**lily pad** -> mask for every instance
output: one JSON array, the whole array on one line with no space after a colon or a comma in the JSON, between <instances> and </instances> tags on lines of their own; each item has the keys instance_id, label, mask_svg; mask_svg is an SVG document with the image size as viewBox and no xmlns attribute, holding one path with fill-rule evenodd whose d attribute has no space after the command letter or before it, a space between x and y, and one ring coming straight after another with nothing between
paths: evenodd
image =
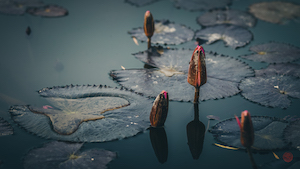
<instances>
[{"instance_id":1,"label":"lily pad","mask_svg":"<svg viewBox=\"0 0 300 169\"><path fill-rule=\"evenodd\" d=\"M173 0L174 2L175 7L180 8L182 8L191 11L195 11L202 10L200 11L206 10L210 10L216 8L222 8L228 5L233 1L231 0L208 0L210 1L204 0Z\"/></svg>"},{"instance_id":2,"label":"lily pad","mask_svg":"<svg viewBox=\"0 0 300 169\"><path fill-rule=\"evenodd\" d=\"M0 136L12 135L13 133L13 129L9 123L7 121L0 117Z\"/></svg>"},{"instance_id":3,"label":"lily pad","mask_svg":"<svg viewBox=\"0 0 300 169\"><path fill-rule=\"evenodd\" d=\"M133 136L140 132L141 132L148 128L150 124L149 119L149 112L152 106L152 102L151 100L132 92L121 89L111 88L104 86L72 86L45 88L41 90L40 89L39 94L44 97L50 102L50 107L45 105L43 109L30 106L25 106L23 105L11 107L9 111L12 115L13 120L28 131L42 137L52 139L76 142L101 142L124 138Z\"/></svg>"},{"instance_id":4,"label":"lily pad","mask_svg":"<svg viewBox=\"0 0 300 169\"><path fill-rule=\"evenodd\" d=\"M39 7L45 5L39 0L4 0L0 1L0 13L4 14L13 15L23 15L28 7Z\"/></svg>"},{"instance_id":5,"label":"lily pad","mask_svg":"<svg viewBox=\"0 0 300 169\"><path fill-rule=\"evenodd\" d=\"M150 66L158 67L151 69L136 69L114 70L110 72L110 76L120 84L126 88L134 90L136 92L141 93L147 96L154 97L163 90L168 91L170 100L181 101L193 101L194 93L194 89L187 81L187 74L189 65L189 61L194 50L184 49L180 49L176 50L172 49L163 49L163 54L160 49L160 54L152 48L151 50L137 53L133 55ZM253 76L253 70L244 63L234 58L217 54L210 52L206 52L207 83L200 87L200 100L218 99L234 95L240 92L237 87L240 80L248 76Z\"/></svg>"},{"instance_id":6,"label":"lily pad","mask_svg":"<svg viewBox=\"0 0 300 169\"><path fill-rule=\"evenodd\" d=\"M195 38L198 38L203 40L207 40L206 44L211 44L219 40L223 40L224 41L226 46L231 46L234 50L235 48L244 46L249 43L252 39L253 38L252 33L248 30L242 27L233 25L221 24L223 25L218 25L205 28L200 30L195 33Z\"/></svg>"},{"instance_id":7,"label":"lily pad","mask_svg":"<svg viewBox=\"0 0 300 169\"><path fill-rule=\"evenodd\" d=\"M284 132L284 137L286 142L288 143L293 147L299 150L300 150L300 121L298 118L298 120L291 122L286 128Z\"/></svg>"},{"instance_id":8,"label":"lily pad","mask_svg":"<svg viewBox=\"0 0 300 169\"><path fill-rule=\"evenodd\" d=\"M255 139L253 144L252 149L259 151L266 150L270 150L281 149L285 148L289 145L283 141L283 133L285 128L288 124L288 122L274 117L260 116L251 116L252 121L254 130L254 135ZM231 119L224 120L214 125L209 131L214 135L215 139L224 144L230 146L244 149L241 143L240 138L240 129L237 123L235 118L229 118Z\"/></svg>"},{"instance_id":9,"label":"lily pad","mask_svg":"<svg viewBox=\"0 0 300 169\"><path fill-rule=\"evenodd\" d=\"M30 8L26 11L31 14L36 16L49 17L60 17L68 15L68 10L60 6L54 5L46 5L46 6L31 8Z\"/></svg>"},{"instance_id":10,"label":"lily pad","mask_svg":"<svg viewBox=\"0 0 300 169\"><path fill-rule=\"evenodd\" d=\"M289 63L281 63L277 64L273 64L269 65L266 69L255 70L255 74L258 76L275 75L277 74L291 76L300 77L300 66L299 64Z\"/></svg>"},{"instance_id":11,"label":"lily pad","mask_svg":"<svg viewBox=\"0 0 300 169\"><path fill-rule=\"evenodd\" d=\"M238 10L232 10L228 9L226 10L217 9L205 13L197 18L197 21L200 25L205 26L212 26L222 24L230 24L245 27L252 27L254 26L256 22L256 18L246 12Z\"/></svg>"},{"instance_id":12,"label":"lily pad","mask_svg":"<svg viewBox=\"0 0 300 169\"><path fill-rule=\"evenodd\" d=\"M251 60L258 62L277 63L282 63L291 62L300 59L300 48L287 44L275 42L271 42L269 43L252 46L249 50L255 52L254 54L242 56L240 57Z\"/></svg>"},{"instance_id":13,"label":"lily pad","mask_svg":"<svg viewBox=\"0 0 300 169\"><path fill-rule=\"evenodd\" d=\"M287 20L293 19L297 17L300 17L300 6L290 2L274 1L270 2L263 2L257 3L250 5L249 10L253 15L259 19L269 22L274 23L281 24L285 22Z\"/></svg>"},{"instance_id":14,"label":"lily pad","mask_svg":"<svg viewBox=\"0 0 300 169\"><path fill-rule=\"evenodd\" d=\"M173 23L175 22L171 22L168 20L156 20L155 23L155 31L152 37L151 38L151 42L154 44L161 44L176 45L187 42L192 40L194 36L194 31L184 25L178 24ZM135 28L127 33L131 34L130 35L141 41L146 42L147 38L142 27L138 27L140 28Z\"/></svg>"},{"instance_id":15,"label":"lily pad","mask_svg":"<svg viewBox=\"0 0 300 169\"><path fill-rule=\"evenodd\" d=\"M139 7L148 5L155 2L160 1L158 0L125 0L125 2L133 5Z\"/></svg>"},{"instance_id":16,"label":"lily pad","mask_svg":"<svg viewBox=\"0 0 300 169\"><path fill-rule=\"evenodd\" d=\"M45 146L39 148L35 148L28 152L24 159L24 169L41 169L39 168L47 169L51 169L55 168L60 169L102 169L106 169L107 167L106 165L114 159L116 158L116 153L107 150L99 149L92 149L81 152L80 150L83 144L81 143L70 143L55 141L43 145Z\"/></svg>"},{"instance_id":17,"label":"lily pad","mask_svg":"<svg viewBox=\"0 0 300 169\"><path fill-rule=\"evenodd\" d=\"M290 106L291 102L289 98L290 97L296 98L300 98L300 79L291 76L275 75L265 76L250 77L245 79L241 81L239 88L242 90L241 94L247 99L260 104L264 106L286 108Z\"/></svg>"}]
</instances>

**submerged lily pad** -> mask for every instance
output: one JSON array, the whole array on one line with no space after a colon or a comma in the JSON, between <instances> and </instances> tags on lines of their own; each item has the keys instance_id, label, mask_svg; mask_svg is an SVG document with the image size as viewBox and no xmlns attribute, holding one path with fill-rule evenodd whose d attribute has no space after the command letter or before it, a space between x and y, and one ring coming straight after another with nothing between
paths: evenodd
<instances>
[{"instance_id":1,"label":"submerged lily pad","mask_svg":"<svg viewBox=\"0 0 300 169\"><path fill-rule=\"evenodd\" d=\"M153 51L145 51L134 54L135 57L149 65L158 68L148 69L136 69L114 70L110 72L111 77L124 87L134 90L136 92L141 93L147 96L154 97L163 90L168 91L170 100L181 101L193 101L194 97L194 89L187 81L187 74L189 65L189 61L194 50L182 49L175 50L173 49L164 49L160 53ZM236 59L226 56L220 55L210 52L206 52L207 83L200 87L200 100L217 99L234 95L240 92L237 87L240 80L248 76L253 76L253 71L250 67ZM156 50L152 48L151 50Z\"/></svg>"},{"instance_id":2,"label":"submerged lily pad","mask_svg":"<svg viewBox=\"0 0 300 169\"><path fill-rule=\"evenodd\" d=\"M279 64L273 64L269 65L266 69L255 70L255 74L258 76L275 75L277 74L291 76L300 77L300 66L299 64L289 63L283 63Z\"/></svg>"},{"instance_id":3,"label":"submerged lily pad","mask_svg":"<svg viewBox=\"0 0 300 169\"><path fill-rule=\"evenodd\" d=\"M68 10L62 7L55 5L46 5L46 6L31 8L28 9L27 12L33 15L45 17L60 17L68 15Z\"/></svg>"},{"instance_id":4,"label":"submerged lily pad","mask_svg":"<svg viewBox=\"0 0 300 169\"><path fill-rule=\"evenodd\" d=\"M200 25L205 26L212 26L220 24L231 24L244 27L253 27L255 24L256 20L252 15L247 13L243 11L237 10L225 10L217 9L205 13L199 17L198 16L197 21Z\"/></svg>"},{"instance_id":5,"label":"submerged lily pad","mask_svg":"<svg viewBox=\"0 0 300 169\"><path fill-rule=\"evenodd\" d=\"M221 24L223 25L218 25L205 28L200 30L195 33L195 38L198 38L203 40L207 40L206 44L211 44L219 40L223 40L226 44L224 45L234 48L245 46L247 44L252 40L252 33L248 30L242 27L237 26L233 25Z\"/></svg>"},{"instance_id":6,"label":"submerged lily pad","mask_svg":"<svg viewBox=\"0 0 300 169\"><path fill-rule=\"evenodd\" d=\"M270 75L268 76L262 76L250 77L245 79L241 81L239 87L242 91L241 93L245 98L249 100L260 104L264 106L275 107L286 108L290 106L291 102L289 98L290 97L296 98L300 98L300 79L291 76L279 75Z\"/></svg>"},{"instance_id":7,"label":"submerged lily pad","mask_svg":"<svg viewBox=\"0 0 300 169\"><path fill-rule=\"evenodd\" d=\"M290 2L274 1L272 2L262 2L253 4L249 7L249 11L257 18L268 22L280 24L285 22L287 20L293 19L297 17L300 17L300 6Z\"/></svg>"},{"instance_id":8,"label":"submerged lily pad","mask_svg":"<svg viewBox=\"0 0 300 169\"><path fill-rule=\"evenodd\" d=\"M300 121L298 118L298 120L291 122L286 128L284 134L285 141L288 143L293 147L299 150L300 150Z\"/></svg>"},{"instance_id":9,"label":"submerged lily pad","mask_svg":"<svg viewBox=\"0 0 300 169\"><path fill-rule=\"evenodd\" d=\"M79 143L70 143L54 141L44 145L43 147L34 149L28 152L24 159L24 169L51 169L55 168L60 169L69 169L73 168L80 169L106 169L109 162L116 158L116 153L107 150L99 149L93 149L87 150L83 152L79 152L83 144Z\"/></svg>"},{"instance_id":10,"label":"submerged lily pad","mask_svg":"<svg viewBox=\"0 0 300 169\"><path fill-rule=\"evenodd\" d=\"M145 130L150 125L149 118L149 112L152 106L152 101L144 97L129 91L103 86L71 86L47 88L40 90L39 94L47 99L51 104L43 109L30 106L12 106L9 111L12 115L13 120L28 131L42 137L75 142L101 142L124 138L136 135L136 134Z\"/></svg>"},{"instance_id":11,"label":"submerged lily pad","mask_svg":"<svg viewBox=\"0 0 300 169\"><path fill-rule=\"evenodd\" d=\"M155 31L152 37L151 38L151 42L155 44L161 44L176 45L187 42L192 40L194 35L194 31L187 27L183 25L177 24L168 20L156 20L155 23ZM131 34L130 35L141 41L147 42L147 38L142 27L138 27L140 28L135 28L127 33Z\"/></svg>"},{"instance_id":12,"label":"submerged lily pad","mask_svg":"<svg viewBox=\"0 0 300 169\"><path fill-rule=\"evenodd\" d=\"M9 123L7 121L0 117L0 136L12 135L13 133L13 129Z\"/></svg>"},{"instance_id":13,"label":"submerged lily pad","mask_svg":"<svg viewBox=\"0 0 300 169\"><path fill-rule=\"evenodd\" d=\"M242 56L240 57L251 60L258 62L277 63L282 63L291 62L300 59L300 48L287 44L275 42L271 42L269 43L252 46L249 50L255 52L254 54Z\"/></svg>"},{"instance_id":14,"label":"submerged lily pad","mask_svg":"<svg viewBox=\"0 0 300 169\"><path fill-rule=\"evenodd\" d=\"M216 8L222 8L228 5L233 1L231 0L208 0L210 1L204 0L173 0L174 2L175 7L180 8L182 8L190 11L205 10L210 10Z\"/></svg>"},{"instance_id":15,"label":"submerged lily pad","mask_svg":"<svg viewBox=\"0 0 300 169\"><path fill-rule=\"evenodd\" d=\"M254 137L255 139L252 148L259 151L262 150L270 150L281 149L286 148L288 144L285 143L283 139L283 133L285 128L288 124L288 122L278 118L262 116L251 116L252 121L254 130ZM224 120L214 125L209 131L214 135L215 139L229 146L241 148L244 148L241 143L240 138L240 129L237 123L235 118L229 118L231 119Z\"/></svg>"},{"instance_id":16,"label":"submerged lily pad","mask_svg":"<svg viewBox=\"0 0 300 169\"><path fill-rule=\"evenodd\" d=\"M160 0L126 0L124 1L135 6L139 7L151 4L152 3L159 1Z\"/></svg>"},{"instance_id":17,"label":"submerged lily pad","mask_svg":"<svg viewBox=\"0 0 300 169\"><path fill-rule=\"evenodd\" d=\"M23 15L28 7L39 7L43 5L45 5L39 0L4 0L0 1L0 13L12 15Z\"/></svg>"}]
</instances>

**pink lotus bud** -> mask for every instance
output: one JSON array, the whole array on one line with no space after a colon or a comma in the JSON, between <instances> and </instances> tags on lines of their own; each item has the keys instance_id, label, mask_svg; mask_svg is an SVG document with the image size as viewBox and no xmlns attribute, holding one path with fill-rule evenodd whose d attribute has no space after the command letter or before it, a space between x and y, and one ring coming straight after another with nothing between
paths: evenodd
<instances>
[{"instance_id":1,"label":"pink lotus bud","mask_svg":"<svg viewBox=\"0 0 300 169\"><path fill-rule=\"evenodd\" d=\"M163 126L167 117L168 109L168 105L169 101L168 94L167 92L163 90L156 98L153 104L153 106L151 110L150 116L150 120L151 126L156 127L158 127Z\"/></svg>"}]
</instances>

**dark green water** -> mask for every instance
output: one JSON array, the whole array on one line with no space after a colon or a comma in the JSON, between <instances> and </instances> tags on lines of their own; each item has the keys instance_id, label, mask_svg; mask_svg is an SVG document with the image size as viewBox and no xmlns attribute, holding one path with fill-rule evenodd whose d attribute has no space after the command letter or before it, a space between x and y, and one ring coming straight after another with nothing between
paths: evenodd
<instances>
[{"instance_id":1,"label":"dark green water","mask_svg":"<svg viewBox=\"0 0 300 169\"><path fill-rule=\"evenodd\" d=\"M36 91L44 87L58 86L69 84L104 84L115 87L119 86L109 78L108 71L119 69L123 66L127 68L142 68L143 64L130 54L144 50L148 47L146 43L135 44L127 32L133 28L143 26L143 16L146 10L150 10L155 19L166 19L189 26L194 30L201 29L195 19L203 12L192 12L174 8L171 1L160 1L151 5L138 8L126 3L122 0L90 0L86 1L74 0L65 1L51 0L43 2L56 4L66 7L69 11L69 15L61 18L42 18L29 15L19 16L12 16L0 15L0 76L1 80L0 87L0 116L9 122L15 130L13 135L0 137L0 159L3 163L0 168L18 169L23 167L23 158L30 149L41 146L50 141L31 134L22 129L13 122L7 110L11 105L20 104L38 105L42 104ZM91 148L101 148L117 152L119 156L107 166L112 169L123 168L139 169L144 168L170 168L174 169L189 168L237 168L252 169L247 153L240 151L227 150L212 145L215 141L210 133L206 133L202 152L198 160L193 159L187 143L186 128L187 124L194 119L193 103L170 102L168 116L165 126L168 143L168 160L163 164L159 163L152 148L148 130L132 138L103 143L85 143L83 150ZM293 99L292 104L288 109L272 108L264 107L246 100L240 94L229 98L217 100L211 100L200 103L199 108L199 118L206 126L207 122L207 115L216 115L222 119L231 118L244 110L249 110L252 115L263 115L281 117L288 115L299 115L300 100ZM202 45L206 51L212 50L221 54L232 56L238 58L239 55L249 54L249 46L274 41L288 43L300 47L300 21L292 21L282 25L273 24L258 20L255 27L249 29L253 34L254 38L248 46L234 50L228 47L224 47L223 42L218 42L211 45ZM229 8L234 9L247 10L249 5L260 1L256 0L243 1L237 0ZM267 154L254 154L254 159L258 165L275 159L271 152ZM241 59L257 70L268 65ZM64 65L64 69L60 73L55 68L56 59ZM32 28L32 33L29 37L24 33L28 25ZM275 152L280 158L286 150ZM296 156L300 156L300 151L290 150ZM188 43L172 47L184 47L190 45Z\"/></svg>"}]
</instances>

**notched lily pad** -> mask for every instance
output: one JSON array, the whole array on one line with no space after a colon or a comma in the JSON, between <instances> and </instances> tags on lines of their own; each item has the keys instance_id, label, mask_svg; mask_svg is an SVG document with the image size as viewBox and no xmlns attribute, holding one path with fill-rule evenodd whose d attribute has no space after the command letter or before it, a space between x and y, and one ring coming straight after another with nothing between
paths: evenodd
<instances>
[{"instance_id":1,"label":"notched lily pad","mask_svg":"<svg viewBox=\"0 0 300 169\"><path fill-rule=\"evenodd\" d=\"M194 93L194 89L187 81L187 74L189 65L189 61L194 50L182 49L175 50L165 48L158 53L152 48L151 50L137 53L134 56L147 64L158 68L148 69L136 69L116 70L110 71L110 76L120 84L126 88L134 90L136 92L141 93L147 96L154 97L163 90L168 91L170 100L181 101L193 101ZM200 87L200 100L218 99L234 95L240 92L237 87L240 80L248 76L253 76L253 70L244 63L231 57L220 55L210 52L206 52L207 83Z\"/></svg>"},{"instance_id":2,"label":"notched lily pad","mask_svg":"<svg viewBox=\"0 0 300 169\"><path fill-rule=\"evenodd\" d=\"M254 135L255 139L253 144L252 149L259 151L264 150L269 150L282 149L287 147L289 145L284 142L283 137L283 133L285 128L288 124L288 122L274 117L260 116L251 116L252 121L254 130ZM240 138L240 129L237 123L235 118L229 118L231 119L224 120L214 125L209 131L214 135L215 139L222 143L232 147L236 147L244 149L241 143Z\"/></svg>"},{"instance_id":3,"label":"notched lily pad","mask_svg":"<svg viewBox=\"0 0 300 169\"><path fill-rule=\"evenodd\" d=\"M211 44L219 40L223 40L224 41L226 46L231 46L234 50L235 48L244 46L249 43L252 39L252 33L248 30L242 27L233 25L221 24L223 25L218 25L205 28L200 30L195 33L195 38L198 38L203 40L207 40L206 44Z\"/></svg>"},{"instance_id":4,"label":"notched lily pad","mask_svg":"<svg viewBox=\"0 0 300 169\"><path fill-rule=\"evenodd\" d=\"M269 22L274 23L281 24L285 22L287 20L293 19L299 17L300 17L300 6L290 2L274 1L272 2L263 2L257 3L250 5L249 10L253 15L259 19Z\"/></svg>"},{"instance_id":5,"label":"notched lily pad","mask_svg":"<svg viewBox=\"0 0 300 169\"><path fill-rule=\"evenodd\" d=\"M9 123L7 121L0 117L0 136L12 135L13 133L13 129Z\"/></svg>"},{"instance_id":6,"label":"notched lily pad","mask_svg":"<svg viewBox=\"0 0 300 169\"><path fill-rule=\"evenodd\" d=\"M44 106L44 109L31 106L23 106L23 105L11 107L9 111L12 115L13 120L28 131L42 137L60 140L76 142L101 142L124 138L136 135L136 134L145 130L150 125L149 120L149 112L152 106L152 101L144 97L129 91L103 86L72 86L45 88L41 90L40 89L39 94L49 101L50 105Z\"/></svg>"},{"instance_id":7,"label":"notched lily pad","mask_svg":"<svg viewBox=\"0 0 300 169\"><path fill-rule=\"evenodd\" d=\"M294 76L296 75L298 70L295 71L295 67L289 67L290 64L286 64L284 69L283 63L276 66L277 65L272 66L272 65L268 68L264 70L264 69L259 70L255 77L250 77L245 79L241 81L239 87L242 91L241 93L245 98L249 100L260 104L264 106L274 107L287 108L290 106L291 102L289 98L290 97L296 98L300 98L300 79ZM278 67L278 70L276 70L276 75L272 69ZM288 74L293 76L285 76Z\"/></svg>"},{"instance_id":8,"label":"notched lily pad","mask_svg":"<svg viewBox=\"0 0 300 169\"><path fill-rule=\"evenodd\" d=\"M107 167L106 165L116 158L116 154L117 153L102 149L92 149L81 152L80 150L83 144L79 143L71 143L54 141L44 145L43 147L34 149L28 152L24 159L24 169L41 169L39 168L47 169L51 169L55 168L62 169L69 169L73 168L84 169L106 169Z\"/></svg>"},{"instance_id":9,"label":"notched lily pad","mask_svg":"<svg viewBox=\"0 0 300 169\"><path fill-rule=\"evenodd\" d=\"M300 59L300 48L287 44L275 42L269 42L271 43L267 43L253 46L248 50L255 52L254 54L242 56L240 57L251 60L258 62L277 63L282 63L291 62Z\"/></svg>"},{"instance_id":10,"label":"notched lily pad","mask_svg":"<svg viewBox=\"0 0 300 169\"><path fill-rule=\"evenodd\" d=\"M231 0L212 0L208 1L206 0L196 0L198 1L192 0L173 0L174 2L175 7L180 8L182 8L191 11L195 11L202 10L200 11L206 10L210 10L216 8L222 8L228 5L233 1Z\"/></svg>"},{"instance_id":11,"label":"notched lily pad","mask_svg":"<svg viewBox=\"0 0 300 169\"><path fill-rule=\"evenodd\" d=\"M27 8L30 7L39 7L45 5L39 0L4 0L0 1L0 13L4 14L13 15L21 15L25 14Z\"/></svg>"},{"instance_id":12,"label":"notched lily pad","mask_svg":"<svg viewBox=\"0 0 300 169\"><path fill-rule=\"evenodd\" d=\"M288 143L293 147L299 150L300 150L300 120L298 120L300 119L296 120L290 123L286 128L284 132L284 137L286 142Z\"/></svg>"},{"instance_id":13,"label":"notched lily pad","mask_svg":"<svg viewBox=\"0 0 300 169\"><path fill-rule=\"evenodd\" d=\"M54 5L48 5L41 7L30 8L26 11L29 13L36 16L49 17L60 17L68 15L68 10L60 6Z\"/></svg>"},{"instance_id":14,"label":"notched lily pad","mask_svg":"<svg viewBox=\"0 0 300 169\"><path fill-rule=\"evenodd\" d=\"M212 26L222 24L230 24L245 27L252 27L255 25L256 21L256 19L250 14L249 14L246 12L238 10L231 10L229 9L225 10L217 9L205 13L197 18L197 21L200 25L205 26Z\"/></svg>"},{"instance_id":15,"label":"notched lily pad","mask_svg":"<svg viewBox=\"0 0 300 169\"><path fill-rule=\"evenodd\" d=\"M159 1L161 0L125 0L125 2L133 5L139 7L148 5L155 2Z\"/></svg>"},{"instance_id":16,"label":"notched lily pad","mask_svg":"<svg viewBox=\"0 0 300 169\"><path fill-rule=\"evenodd\" d=\"M179 24L175 24L174 22L170 22L169 20L156 20L155 23L155 31L152 37L151 38L151 42L155 44L161 44L176 45L187 42L192 40L194 36L194 31L187 27L183 25ZM147 38L142 27L138 27L140 28L135 28L127 33L131 34L130 35L141 41L147 42Z\"/></svg>"},{"instance_id":17,"label":"notched lily pad","mask_svg":"<svg viewBox=\"0 0 300 169\"><path fill-rule=\"evenodd\" d=\"M266 69L255 70L255 74L258 76L275 75L277 74L291 76L300 77L300 66L299 64L291 63L281 63L277 64L273 64L269 65Z\"/></svg>"}]
</instances>

